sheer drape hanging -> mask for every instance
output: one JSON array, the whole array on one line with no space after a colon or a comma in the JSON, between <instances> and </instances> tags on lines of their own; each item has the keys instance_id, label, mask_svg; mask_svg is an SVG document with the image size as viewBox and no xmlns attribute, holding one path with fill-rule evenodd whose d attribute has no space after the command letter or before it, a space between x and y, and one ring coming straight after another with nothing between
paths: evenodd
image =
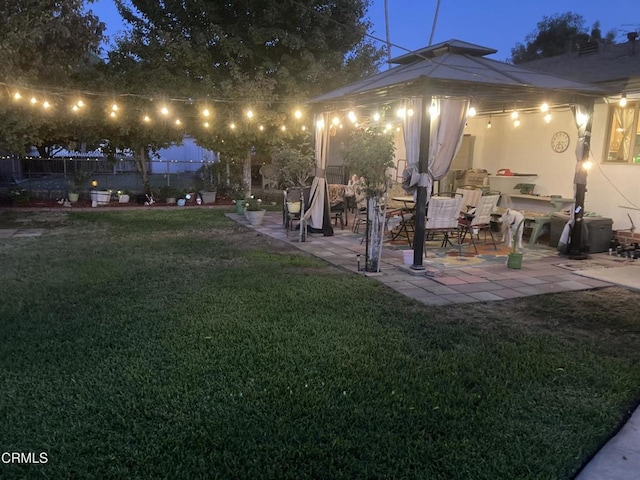
<instances>
[{"instance_id":1,"label":"sheer drape hanging","mask_svg":"<svg viewBox=\"0 0 640 480\"><path fill-rule=\"evenodd\" d=\"M316 167L314 179L312 183L310 195L310 205L304 216L307 219L310 226L316 229L322 229L324 220L325 206L325 200L327 196L327 187L325 171L327 160L329 144L329 113L325 112L316 116L315 120L315 149Z\"/></svg>"}]
</instances>

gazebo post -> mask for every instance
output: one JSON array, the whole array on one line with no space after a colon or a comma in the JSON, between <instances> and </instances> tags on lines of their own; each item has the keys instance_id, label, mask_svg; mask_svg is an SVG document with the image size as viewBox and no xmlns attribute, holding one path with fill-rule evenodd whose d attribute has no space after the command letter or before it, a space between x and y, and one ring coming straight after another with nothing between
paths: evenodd
<instances>
[{"instance_id":1,"label":"gazebo post","mask_svg":"<svg viewBox=\"0 0 640 480\"><path fill-rule=\"evenodd\" d=\"M591 101L587 109L589 113L584 132L584 137L582 141L582 153L581 160L577 166L575 180L574 224L571 233L568 254L568 258L576 260L582 260L588 258L587 254L584 250L582 244L584 204L587 180L587 171L584 164L589 160L590 148L590 142L592 126L593 112L593 101Z\"/></svg>"},{"instance_id":2,"label":"gazebo post","mask_svg":"<svg viewBox=\"0 0 640 480\"><path fill-rule=\"evenodd\" d=\"M422 121L420 127L420 142L418 158L418 172L421 178L417 188L416 209L416 221L414 231L414 238L413 242L414 254L413 263L410 268L414 270L424 270L423 261L425 233L426 210L427 198L427 187L422 185L423 183L422 178L428 174L431 121L431 116L430 109L425 107L431 105L431 96L423 98L423 104Z\"/></svg>"}]
</instances>

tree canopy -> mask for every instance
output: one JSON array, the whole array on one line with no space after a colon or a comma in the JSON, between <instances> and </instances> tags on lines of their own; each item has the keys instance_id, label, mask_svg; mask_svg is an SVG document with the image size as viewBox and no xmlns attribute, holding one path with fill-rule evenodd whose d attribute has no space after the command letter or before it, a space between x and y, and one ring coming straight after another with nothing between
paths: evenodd
<instances>
[{"instance_id":1,"label":"tree canopy","mask_svg":"<svg viewBox=\"0 0 640 480\"><path fill-rule=\"evenodd\" d=\"M28 146L35 145L45 150L53 145L68 145L81 138L79 118L54 112L62 91L86 86L85 79L93 77L94 66L106 26L91 12L86 12L84 0L2 0L0 4L0 56L3 66L0 77L6 96L13 96L18 92L15 87L20 86L30 90L31 97L0 104L0 149L22 153ZM26 102L32 102L32 108L25 109Z\"/></svg>"},{"instance_id":2,"label":"tree canopy","mask_svg":"<svg viewBox=\"0 0 640 480\"><path fill-rule=\"evenodd\" d=\"M603 40L599 22L595 22L590 32L585 26L585 21L582 16L571 12L549 16L545 16L537 25L537 30L527 35L524 43L518 43L512 48L510 61L515 64L527 62L542 58L560 55L569 51L576 51L584 42L604 40L611 43L615 36L615 31L609 31Z\"/></svg>"}]
</instances>

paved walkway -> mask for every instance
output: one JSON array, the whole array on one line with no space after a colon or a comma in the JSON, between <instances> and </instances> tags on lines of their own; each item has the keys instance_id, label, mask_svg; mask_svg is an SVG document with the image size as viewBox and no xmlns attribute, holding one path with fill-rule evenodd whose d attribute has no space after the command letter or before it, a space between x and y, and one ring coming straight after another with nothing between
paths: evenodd
<instances>
[{"instance_id":1,"label":"paved walkway","mask_svg":"<svg viewBox=\"0 0 640 480\"><path fill-rule=\"evenodd\" d=\"M382 256L380 273L372 274L376 279L402 294L426 304L447 304L492 301L542 294L593 289L619 284L629 288L640 290L640 260L623 259L605 254L594 254L586 261L573 261L558 255L555 249L541 245L526 249L522 269L514 270L506 267L506 260L474 262L474 258L469 259L469 267L460 263L452 267L430 263L428 256L423 271L415 271L404 264L402 249L397 246L385 247ZM268 211L262 226L251 227L242 215L228 214L229 217L263 234L289 243L295 247L352 272L358 272L358 259L364 265L365 246L361 242L362 235L353 233L349 226L342 230L334 228L334 236L326 237L320 234L309 234L306 242L299 243L298 232L287 232L282 225L282 214Z\"/></svg>"}]
</instances>

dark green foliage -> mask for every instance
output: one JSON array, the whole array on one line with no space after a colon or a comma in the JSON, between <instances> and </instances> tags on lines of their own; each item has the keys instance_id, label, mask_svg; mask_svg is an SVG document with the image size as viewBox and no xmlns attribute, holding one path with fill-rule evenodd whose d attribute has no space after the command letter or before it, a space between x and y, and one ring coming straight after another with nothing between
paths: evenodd
<instances>
[{"instance_id":1,"label":"dark green foliage","mask_svg":"<svg viewBox=\"0 0 640 480\"><path fill-rule=\"evenodd\" d=\"M584 19L582 15L569 12L544 17L537 25L537 30L527 35L524 44L518 43L511 51L511 62L515 64L523 63L542 58L557 56L570 51L575 51L585 42L602 40L599 22L594 23L590 35L584 24ZM615 31L609 31L606 36L606 42L612 42L615 35Z\"/></svg>"}]
</instances>

